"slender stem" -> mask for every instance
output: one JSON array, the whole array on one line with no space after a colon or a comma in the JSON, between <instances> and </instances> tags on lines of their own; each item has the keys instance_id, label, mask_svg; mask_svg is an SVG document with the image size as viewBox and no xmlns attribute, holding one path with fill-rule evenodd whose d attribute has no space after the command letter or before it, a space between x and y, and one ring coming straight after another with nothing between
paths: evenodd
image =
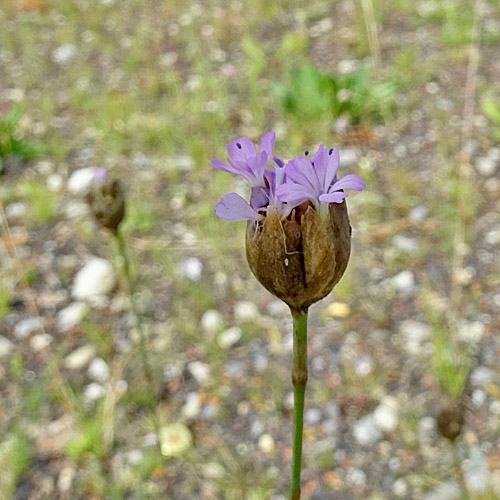
<instances>
[{"instance_id":1,"label":"slender stem","mask_svg":"<svg viewBox=\"0 0 500 500\"><path fill-rule=\"evenodd\" d=\"M121 230L117 229L113 234L117 241L119 253L123 260L123 271L128 287L132 312L135 318L137 327L139 334L139 346L144 374L151 391L154 392L154 380L147 352L147 339L142 324L135 299L135 287L136 283L132 271L132 266L124 236ZM159 425L159 419L157 413L157 409L152 400L150 406L153 411L155 430L158 431Z\"/></svg>"},{"instance_id":2,"label":"slender stem","mask_svg":"<svg viewBox=\"0 0 500 500\"><path fill-rule=\"evenodd\" d=\"M293 356L292 379L294 390L293 442L292 471L292 478L290 492L290 500L300 500L300 485L301 466L302 454L303 422L305 391L308 377L307 360L307 310L303 311L296 311L292 310L293 324Z\"/></svg>"}]
</instances>

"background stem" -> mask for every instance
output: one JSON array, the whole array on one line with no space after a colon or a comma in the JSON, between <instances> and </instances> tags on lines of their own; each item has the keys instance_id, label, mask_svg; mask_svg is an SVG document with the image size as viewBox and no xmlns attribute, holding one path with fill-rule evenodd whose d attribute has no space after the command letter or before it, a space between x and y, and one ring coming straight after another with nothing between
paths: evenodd
<instances>
[{"instance_id":1,"label":"background stem","mask_svg":"<svg viewBox=\"0 0 500 500\"><path fill-rule=\"evenodd\" d=\"M307 362L307 311L292 311L293 323L293 356L292 379L294 390L293 443L292 470L292 478L290 492L290 500L300 500L300 483L302 450L303 428L303 419L305 396L305 391L308 377Z\"/></svg>"},{"instance_id":2,"label":"background stem","mask_svg":"<svg viewBox=\"0 0 500 500\"><path fill-rule=\"evenodd\" d=\"M123 260L123 272L128 288L130 299L131 309L134 316L139 334L139 349L141 356L144 375L151 391L150 406L153 413L155 431L158 432L159 426L159 420L156 406L154 402L155 392L155 388L153 376L147 353L147 340L135 300L134 291L135 293L135 280L133 275L131 263L123 233L119 229L113 233L116 238L119 253Z\"/></svg>"}]
</instances>

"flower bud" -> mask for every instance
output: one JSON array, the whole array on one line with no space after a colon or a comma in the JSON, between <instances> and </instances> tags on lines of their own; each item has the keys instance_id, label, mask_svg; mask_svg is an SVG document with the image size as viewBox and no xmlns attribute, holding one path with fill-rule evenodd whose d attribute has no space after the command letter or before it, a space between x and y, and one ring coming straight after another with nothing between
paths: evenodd
<instances>
[{"instance_id":1,"label":"flower bud","mask_svg":"<svg viewBox=\"0 0 500 500\"><path fill-rule=\"evenodd\" d=\"M121 183L117 180L112 180L106 179L93 191L87 195L86 199L95 218L101 226L110 230L116 232L125 215L125 197Z\"/></svg>"},{"instance_id":2,"label":"flower bud","mask_svg":"<svg viewBox=\"0 0 500 500\"><path fill-rule=\"evenodd\" d=\"M460 434L465 421L465 407L462 401L451 399L445 402L440 411L437 417L437 427L440 434L453 442Z\"/></svg>"},{"instance_id":3,"label":"flower bud","mask_svg":"<svg viewBox=\"0 0 500 500\"><path fill-rule=\"evenodd\" d=\"M322 216L311 202L305 202L294 209L288 217L284 218L271 206L267 206L267 216L260 221L249 221L247 225L246 240L246 252L249 265L254 275L266 289L286 303L295 312L305 311L312 304L327 296L341 278L347 266L350 254L351 229L348 217L346 202L328 204L328 211Z\"/></svg>"}]
</instances>

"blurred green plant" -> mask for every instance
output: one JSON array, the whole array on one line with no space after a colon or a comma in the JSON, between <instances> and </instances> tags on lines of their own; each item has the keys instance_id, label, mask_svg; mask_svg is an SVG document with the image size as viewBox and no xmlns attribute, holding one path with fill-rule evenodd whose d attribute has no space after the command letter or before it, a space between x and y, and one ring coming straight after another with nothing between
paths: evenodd
<instances>
[{"instance_id":1,"label":"blurred green plant","mask_svg":"<svg viewBox=\"0 0 500 500\"><path fill-rule=\"evenodd\" d=\"M30 442L26 435L20 431L16 431L12 434L7 436L0 445L0 500L9 500L15 492L17 481L25 471L29 465L31 458Z\"/></svg>"},{"instance_id":2,"label":"blurred green plant","mask_svg":"<svg viewBox=\"0 0 500 500\"><path fill-rule=\"evenodd\" d=\"M279 84L273 86L272 91L284 109L298 119L323 120L337 117L341 115L348 115L354 125L364 121L376 121L382 118L391 107L399 85L395 79L391 79L380 82L375 81L370 67L366 66L357 72L347 75L331 76L322 72L308 62L300 67L291 70L288 81L285 85Z\"/></svg>"},{"instance_id":3,"label":"blurred green plant","mask_svg":"<svg viewBox=\"0 0 500 500\"><path fill-rule=\"evenodd\" d=\"M16 155L22 157L20 158L29 159L37 156L41 153L39 149L31 145L26 141L18 137L17 129L20 120L23 114L23 109L21 105L14 105L7 115L4 120L0 120L0 175L4 168L4 158L9 155Z\"/></svg>"},{"instance_id":4,"label":"blurred green plant","mask_svg":"<svg viewBox=\"0 0 500 500\"><path fill-rule=\"evenodd\" d=\"M32 222L36 224L43 224L49 222L56 216L58 210L60 198L59 194L47 188L47 186L40 182L35 180L30 180L24 186L24 190L30 203L30 211L29 215Z\"/></svg>"},{"instance_id":5,"label":"blurred green plant","mask_svg":"<svg viewBox=\"0 0 500 500\"><path fill-rule=\"evenodd\" d=\"M0 288L0 320L10 312L10 296L9 292L7 288Z\"/></svg>"},{"instance_id":6,"label":"blurred green plant","mask_svg":"<svg viewBox=\"0 0 500 500\"><path fill-rule=\"evenodd\" d=\"M484 95L481 100L482 109L484 113L494 124L493 135L496 140L500 140L500 103L495 101L491 96Z\"/></svg>"}]
</instances>

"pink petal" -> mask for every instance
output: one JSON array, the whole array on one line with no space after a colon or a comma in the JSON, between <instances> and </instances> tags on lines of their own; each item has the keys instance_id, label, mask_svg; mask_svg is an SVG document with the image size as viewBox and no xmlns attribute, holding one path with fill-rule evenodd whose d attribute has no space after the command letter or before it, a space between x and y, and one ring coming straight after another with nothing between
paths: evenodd
<instances>
[{"instance_id":1,"label":"pink petal","mask_svg":"<svg viewBox=\"0 0 500 500\"><path fill-rule=\"evenodd\" d=\"M348 195L349 194L343 192L337 191L339 192L334 192L320 195L319 199L321 202L332 203L342 203L342 202Z\"/></svg>"},{"instance_id":2,"label":"pink petal","mask_svg":"<svg viewBox=\"0 0 500 500\"><path fill-rule=\"evenodd\" d=\"M275 145L275 133L271 132L267 132L262 136L261 141L260 150L261 152L265 152L267 155L268 159L272 157L272 155Z\"/></svg>"},{"instance_id":3,"label":"pink petal","mask_svg":"<svg viewBox=\"0 0 500 500\"><path fill-rule=\"evenodd\" d=\"M245 137L240 137L242 138L236 140L229 143L227 147L229 154L233 160L240 161L246 161L249 157L256 156L256 149L254 143L249 139Z\"/></svg>"},{"instance_id":4,"label":"pink petal","mask_svg":"<svg viewBox=\"0 0 500 500\"><path fill-rule=\"evenodd\" d=\"M252 209L242 197L235 193L229 193L220 200L215 207L215 212L217 216L225 220L231 221L254 220L261 220L263 216Z\"/></svg>"},{"instance_id":5,"label":"pink petal","mask_svg":"<svg viewBox=\"0 0 500 500\"><path fill-rule=\"evenodd\" d=\"M337 191L341 189L353 189L359 191L366 189L366 185L364 181L357 175L352 174L348 174L336 182L330 187L329 192Z\"/></svg>"}]
</instances>

